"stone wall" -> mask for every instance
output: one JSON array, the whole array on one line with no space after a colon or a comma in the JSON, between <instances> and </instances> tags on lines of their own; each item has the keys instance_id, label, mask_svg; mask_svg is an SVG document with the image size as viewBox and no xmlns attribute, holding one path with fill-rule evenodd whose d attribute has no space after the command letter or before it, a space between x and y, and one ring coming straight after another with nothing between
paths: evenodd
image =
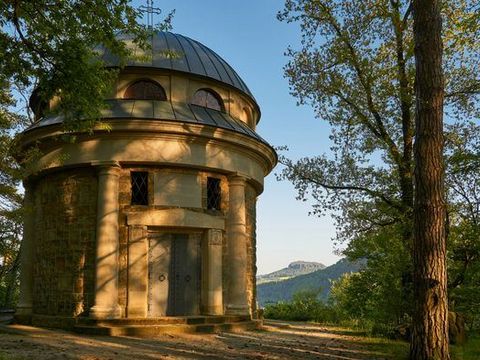
<instances>
[{"instance_id":1,"label":"stone wall","mask_svg":"<svg viewBox=\"0 0 480 360\"><path fill-rule=\"evenodd\" d=\"M256 312L257 308L256 303L256 275L257 271L256 262L256 204L257 194L255 190L252 186L247 184L245 196L246 204L246 221L247 243L247 296L248 302L252 316L256 318Z\"/></svg>"},{"instance_id":2,"label":"stone wall","mask_svg":"<svg viewBox=\"0 0 480 360\"><path fill-rule=\"evenodd\" d=\"M34 185L35 227L34 244L35 242L34 269L33 310L35 314L52 315L75 316L88 313L88 309L93 305L96 221L97 195L97 178L94 168L81 168L46 175L37 180Z\"/></svg>"},{"instance_id":3,"label":"stone wall","mask_svg":"<svg viewBox=\"0 0 480 360\"><path fill-rule=\"evenodd\" d=\"M44 175L34 183L35 221L35 252L33 305L35 314L69 316L88 315L89 308L93 306L95 275L94 263L95 259L97 192L97 176L95 168L78 168ZM192 210L228 218L228 179L222 175L188 169L170 169L154 167L121 168L119 182L119 301L125 317L127 304L128 270L128 254L129 238L126 214L152 208L162 209L175 207L162 205L131 205L130 171L149 171L149 204L154 204L154 174L164 171L198 176L201 189L201 208L188 208ZM256 315L256 190L247 183L245 196L246 200L247 262L247 293L251 314ZM222 201L220 210L206 210L206 180L210 176L221 178ZM230 281L227 260L227 238L223 236L223 269L217 270L223 272L223 288L225 301Z\"/></svg>"}]
</instances>

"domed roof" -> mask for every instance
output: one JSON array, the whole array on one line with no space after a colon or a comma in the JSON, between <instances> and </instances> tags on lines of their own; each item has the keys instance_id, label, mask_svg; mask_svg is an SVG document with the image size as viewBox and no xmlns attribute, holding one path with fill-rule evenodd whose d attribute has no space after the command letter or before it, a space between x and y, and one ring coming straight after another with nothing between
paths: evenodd
<instances>
[{"instance_id":1,"label":"domed roof","mask_svg":"<svg viewBox=\"0 0 480 360\"><path fill-rule=\"evenodd\" d=\"M153 56L150 50L144 51L131 41L133 39L131 35L125 34L118 35L118 38L125 41L130 48L134 51L135 59L128 61L127 66L147 67L165 69L183 72L201 76L216 80L229 85L239 90L247 95L254 101L256 101L244 82L231 66L216 53L212 50L199 42L188 37L182 35L169 32L156 32L150 37ZM114 65L118 64L118 58L112 55L109 51L104 48L99 48L101 58L108 64Z\"/></svg>"}]
</instances>

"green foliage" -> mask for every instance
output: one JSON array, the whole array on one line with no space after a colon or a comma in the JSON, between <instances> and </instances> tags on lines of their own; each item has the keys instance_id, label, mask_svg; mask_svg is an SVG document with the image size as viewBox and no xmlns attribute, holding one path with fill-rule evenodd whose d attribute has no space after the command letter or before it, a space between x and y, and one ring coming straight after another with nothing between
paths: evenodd
<instances>
[{"instance_id":1,"label":"green foliage","mask_svg":"<svg viewBox=\"0 0 480 360\"><path fill-rule=\"evenodd\" d=\"M91 130L95 120L99 119L101 109L105 106L104 99L110 91L118 70L106 67L96 56L96 46L103 45L121 60L119 64L124 64L131 53L124 42L118 39L117 34L123 32L132 34L135 43L142 48L147 47L148 30L137 22L139 12L129 4L129 0L93 0L88 2L75 0L62 1L36 0L7 1L0 2L0 47L3 51L0 55L0 75L18 90L31 91L34 87L41 102L49 101L55 97L59 102L56 110L65 117L65 128L70 131L81 130ZM160 27L164 28L170 26L171 14ZM84 122L74 121L80 118L87 120Z\"/></svg>"},{"instance_id":2,"label":"green foliage","mask_svg":"<svg viewBox=\"0 0 480 360\"><path fill-rule=\"evenodd\" d=\"M281 302L274 304L270 304L265 307L264 314L265 318L272 319L295 321L312 321L326 323L338 323L339 320L334 310L329 306L318 300L318 294L320 290L315 291L302 291L295 293L292 300L288 302Z\"/></svg>"},{"instance_id":3,"label":"green foliage","mask_svg":"<svg viewBox=\"0 0 480 360\"><path fill-rule=\"evenodd\" d=\"M412 296L411 279L409 278L411 263L410 255L403 243L400 227L391 226L375 232L362 234L350 242L344 253L350 258L364 258L368 259L366 266L358 273L343 277L332 285L332 299L344 313L351 317L356 317L364 321L370 321L377 326L383 324L393 327L408 320L408 316L412 309Z\"/></svg>"},{"instance_id":4,"label":"green foliage","mask_svg":"<svg viewBox=\"0 0 480 360\"><path fill-rule=\"evenodd\" d=\"M449 234L447 244L450 307L455 311L462 313L466 316L467 324L472 329L480 329L480 175L480 126L473 123L467 123L448 128L446 145L447 150L446 154L447 170L446 179L449 210Z\"/></svg>"},{"instance_id":5,"label":"green foliage","mask_svg":"<svg viewBox=\"0 0 480 360\"><path fill-rule=\"evenodd\" d=\"M14 100L9 90L7 82L0 77L0 308L12 307L16 300L17 294L19 258L18 254L20 245L22 226L21 203L22 197L18 190L20 171L12 155L11 149L13 145L12 135L18 128L23 126L26 121L25 117L20 116L9 110L9 107L14 106Z\"/></svg>"},{"instance_id":6,"label":"green foliage","mask_svg":"<svg viewBox=\"0 0 480 360\"><path fill-rule=\"evenodd\" d=\"M289 48L286 54L291 58L285 68L285 75L289 79L291 91L301 104L309 104L314 107L317 117L331 125L331 154L304 158L294 162L282 156L281 161L286 166L279 177L290 181L296 186L300 200L310 196L314 199L313 214L320 214L332 209L338 226L338 242L348 242L364 231L370 231L394 224L401 224L406 248L411 240L411 231L413 196L413 165L414 115L414 69L412 27L410 1L353 0L333 1L287 0L283 11L278 14L279 20L300 23L302 43L300 50ZM446 107L451 121L455 118L461 122L478 117L477 104L480 87L477 71L480 65L478 41L479 29L474 1L451 1L443 9L445 25L445 49Z\"/></svg>"},{"instance_id":7,"label":"green foliage","mask_svg":"<svg viewBox=\"0 0 480 360\"><path fill-rule=\"evenodd\" d=\"M452 360L475 360L480 358L480 336L477 334L471 334L467 342L463 345L457 345L451 346L451 350Z\"/></svg>"}]
</instances>

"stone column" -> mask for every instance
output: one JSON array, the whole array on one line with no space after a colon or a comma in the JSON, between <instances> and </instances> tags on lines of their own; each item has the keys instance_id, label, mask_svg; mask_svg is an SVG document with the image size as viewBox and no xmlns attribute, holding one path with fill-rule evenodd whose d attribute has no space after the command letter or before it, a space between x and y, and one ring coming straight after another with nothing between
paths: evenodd
<instances>
[{"instance_id":1,"label":"stone column","mask_svg":"<svg viewBox=\"0 0 480 360\"><path fill-rule=\"evenodd\" d=\"M222 275L222 230L216 229L211 229L207 231L207 269L206 273L207 279L207 296L206 315L223 315L223 298Z\"/></svg>"},{"instance_id":2,"label":"stone column","mask_svg":"<svg viewBox=\"0 0 480 360\"><path fill-rule=\"evenodd\" d=\"M28 316L32 315L33 297L33 275L34 253L35 241L34 237L35 231L34 196L32 192L32 185L24 181L24 186L25 190L23 206L24 207L23 222L24 220L23 236L20 253L20 264L21 268L20 277L20 289L19 302L16 311L16 315L24 316Z\"/></svg>"},{"instance_id":3,"label":"stone column","mask_svg":"<svg viewBox=\"0 0 480 360\"><path fill-rule=\"evenodd\" d=\"M246 239L247 241L246 226L245 191L246 179L240 176L233 176L229 178L229 214L227 222L227 249L228 255L227 255L229 271L229 283L227 307L226 312L232 315L248 315L249 311L247 299L246 285L247 263L247 252Z\"/></svg>"},{"instance_id":4,"label":"stone column","mask_svg":"<svg viewBox=\"0 0 480 360\"><path fill-rule=\"evenodd\" d=\"M90 310L90 317L95 318L116 318L121 317L122 313L120 306L118 304L118 266L119 239L118 218L119 207L118 200L118 183L120 166L117 162L112 161L108 162L98 162L91 164L98 166L98 187L97 210L96 243L96 253L95 284L94 305Z\"/></svg>"}]
</instances>

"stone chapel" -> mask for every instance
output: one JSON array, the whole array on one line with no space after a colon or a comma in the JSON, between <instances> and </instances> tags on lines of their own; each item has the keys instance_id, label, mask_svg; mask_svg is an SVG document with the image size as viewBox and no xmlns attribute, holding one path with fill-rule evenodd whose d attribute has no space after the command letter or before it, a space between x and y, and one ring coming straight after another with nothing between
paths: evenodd
<instances>
[{"instance_id":1,"label":"stone chapel","mask_svg":"<svg viewBox=\"0 0 480 360\"><path fill-rule=\"evenodd\" d=\"M36 112L37 121L23 133L19 140L23 150L37 145L43 153L30 174L24 179L26 212L21 260L21 285L16 320L37 325L70 328L108 329L107 334L144 333L161 325L210 326L228 325L235 322L254 323L257 317L256 298L256 199L263 190L264 177L275 167L277 159L274 149L254 131L260 117L260 108L246 85L231 66L212 50L191 38L169 32L157 32L151 38L152 56L130 61L121 71L101 119L109 128L97 126L91 134L77 134L75 143L62 140L62 116L43 116L41 109ZM100 54L108 66L116 66L116 58L103 48ZM120 35L129 46L134 46L129 35ZM39 109L38 100L32 95L32 108ZM54 100L45 106L55 107Z\"/></svg>"}]
</instances>

